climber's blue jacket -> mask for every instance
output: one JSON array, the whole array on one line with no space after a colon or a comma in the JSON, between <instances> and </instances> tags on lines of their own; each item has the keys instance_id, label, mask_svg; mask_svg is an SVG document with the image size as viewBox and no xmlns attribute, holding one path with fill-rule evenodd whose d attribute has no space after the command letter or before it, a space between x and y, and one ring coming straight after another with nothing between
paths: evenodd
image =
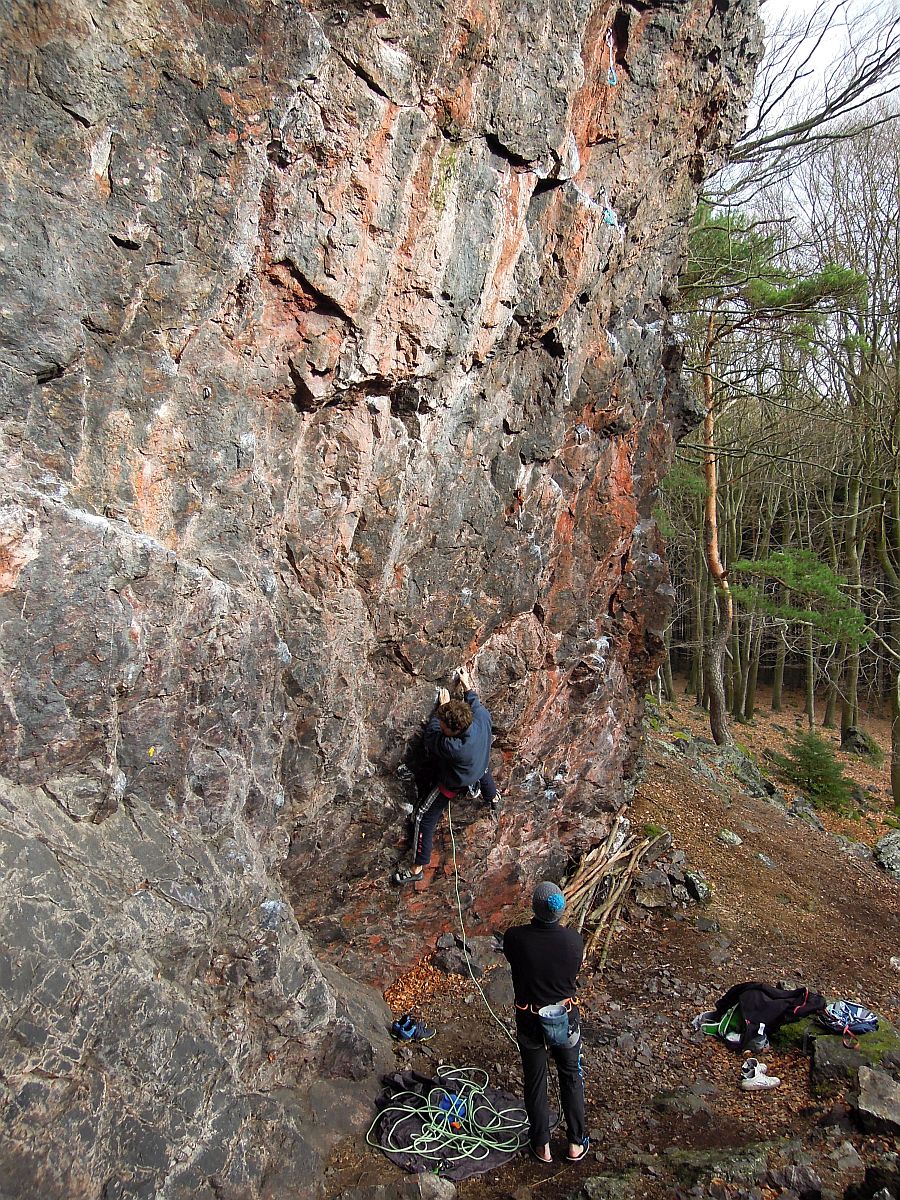
<instances>
[{"instance_id":1,"label":"climber's blue jacket","mask_svg":"<svg viewBox=\"0 0 900 1200\"><path fill-rule=\"evenodd\" d=\"M426 726L423 737L425 748L434 761L438 783L450 789L459 789L478 782L488 770L492 733L490 713L472 690L465 692L464 699L472 709L473 717L471 725L461 735L447 736L441 731L439 719L436 714L432 715Z\"/></svg>"}]
</instances>

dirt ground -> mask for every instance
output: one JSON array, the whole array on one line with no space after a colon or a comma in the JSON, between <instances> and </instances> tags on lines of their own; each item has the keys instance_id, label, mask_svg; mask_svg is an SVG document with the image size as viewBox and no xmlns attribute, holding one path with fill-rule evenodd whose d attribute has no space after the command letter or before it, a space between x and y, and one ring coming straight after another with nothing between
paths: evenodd
<instances>
[{"instance_id":1,"label":"dirt ground","mask_svg":"<svg viewBox=\"0 0 900 1200\"><path fill-rule=\"evenodd\" d=\"M628 1195L638 1198L738 1194L730 1191L677 1190L659 1156L668 1149L699 1150L742 1146L764 1139L798 1137L835 1157L849 1140L865 1161L897 1146L891 1139L867 1138L853 1131L841 1099L815 1100L809 1091L809 1057L798 1052L764 1054L769 1070L783 1081L776 1091L748 1094L738 1088L740 1059L720 1043L691 1031L690 1019L735 983L752 980L800 986L864 1003L896 1024L900 1019L900 970L889 961L900 954L900 884L831 834L871 845L890 829L891 806L887 771L841 754L845 771L868 791L868 809L856 821L823 816L828 832L820 832L766 800L749 797L734 781L713 785L694 771L687 757L671 752L673 733L709 737L705 714L685 698L662 707L657 729L647 731L646 770L630 814L635 831L649 825L668 828L690 867L702 871L714 889L709 906L685 905L667 916L630 906L624 911L602 972L587 963L581 978L586 1094L592 1153L582 1165L561 1164L562 1133L553 1135L554 1164L546 1168L523 1155L504 1167L458 1184L462 1200L558 1200L578 1194L581 1179L633 1167L639 1174ZM410 1065L431 1075L438 1062L485 1067L494 1085L522 1094L518 1052L495 1024L470 981L433 970L427 962L385 992L395 1014L410 1009L439 1030L435 1039L423 1047L397 1047L398 1069ZM359 1139L342 1144L332 1157L328 1177L328 1198L338 1198L365 1184L394 1181L401 1172ZM735 738L761 762L765 749L781 750L802 717L799 697L778 715L763 710L754 724L736 728ZM872 718L865 727L887 751L888 722ZM741 845L726 845L719 836L723 828L739 835ZM756 1188L760 1200L781 1196L779 1187ZM682 1088L674 1103L664 1093Z\"/></svg>"}]
</instances>

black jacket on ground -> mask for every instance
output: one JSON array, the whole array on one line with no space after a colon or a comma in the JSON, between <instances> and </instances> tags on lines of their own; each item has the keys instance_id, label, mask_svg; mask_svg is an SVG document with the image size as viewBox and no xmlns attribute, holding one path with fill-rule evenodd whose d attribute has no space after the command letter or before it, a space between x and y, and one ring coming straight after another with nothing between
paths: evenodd
<instances>
[{"instance_id":1,"label":"black jacket on ground","mask_svg":"<svg viewBox=\"0 0 900 1200\"><path fill-rule=\"evenodd\" d=\"M823 996L804 987L788 990L757 982L748 982L732 986L716 1003L714 1011L719 1019L731 1008L737 1005L743 1024L740 1044L741 1048L757 1034L761 1024L766 1035L772 1035L783 1025L824 1009L825 1001Z\"/></svg>"},{"instance_id":2,"label":"black jacket on ground","mask_svg":"<svg viewBox=\"0 0 900 1200\"><path fill-rule=\"evenodd\" d=\"M533 1005L539 1007L575 997L577 993L577 976L582 964L583 954L583 939L578 932L555 923L540 922L535 918L530 924L512 927L506 931L503 941L503 952L510 964L516 1003Z\"/></svg>"},{"instance_id":3,"label":"black jacket on ground","mask_svg":"<svg viewBox=\"0 0 900 1200\"><path fill-rule=\"evenodd\" d=\"M473 722L461 735L447 737L441 730L438 716L434 713L426 725L423 737L424 747L434 762L437 782L449 788L459 789L478 782L488 770L492 733L490 714L474 691L466 691L464 698L473 711Z\"/></svg>"}]
</instances>

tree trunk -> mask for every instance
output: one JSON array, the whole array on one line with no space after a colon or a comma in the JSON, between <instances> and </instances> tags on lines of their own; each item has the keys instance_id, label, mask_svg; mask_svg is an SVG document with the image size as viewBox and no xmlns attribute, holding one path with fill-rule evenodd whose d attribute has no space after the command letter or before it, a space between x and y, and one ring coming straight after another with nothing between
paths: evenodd
<instances>
[{"instance_id":1,"label":"tree trunk","mask_svg":"<svg viewBox=\"0 0 900 1200\"><path fill-rule=\"evenodd\" d=\"M849 593L856 607L862 609L861 562L865 538L860 532L859 521L861 502L861 484L859 479L851 477L848 484L848 519L845 532L845 549L849 568L848 573ZM848 651L848 661L841 715L841 727L842 741L849 728L859 727L859 709L858 694L860 663L860 651L858 646L849 646Z\"/></svg>"},{"instance_id":2,"label":"tree trunk","mask_svg":"<svg viewBox=\"0 0 900 1200\"><path fill-rule=\"evenodd\" d=\"M716 593L714 588L709 582L705 601L704 622L704 632L702 660L702 692L699 705L708 711L710 703L710 695L708 683L708 663L710 651L716 626ZM724 670L721 662L719 669ZM708 571L705 573L708 581Z\"/></svg>"},{"instance_id":3,"label":"tree trunk","mask_svg":"<svg viewBox=\"0 0 900 1200\"><path fill-rule=\"evenodd\" d=\"M807 626L805 651L806 663L806 688L805 709L808 725L811 730L815 724L815 665L812 630Z\"/></svg>"},{"instance_id":4,"label":"tree trunk","mask_svg":"<svg viewBox=\"0 0 900 1200\"><path fill-rule=\"evenodd\" d=\"M664 636L665 652L665 657L662 668L663 693L667 702L671 703L676 699L671 658L671 626L666 632Z\"/></svg>"},{"instance_id":5,"label":"tree trunk","mask_svg":"<svg viewBox=\"0 0 900 1200\"><path fill-rule=\"evenodd\" d=\"M712 367L712 350L716 334L715 312L708 318L704 354L703 381L705 406L704 429L705 452L704 457L704 472L707 489L704 511L704 539L707 565L715 588L716 610L716 624L708 649L705 674L709 703L710 727L714 742L720 746L730 740L728 726L723 673L724 657L733 622L733 600L720 554L717 503L717 472L718 464L715 446L715 400Z\"/></svg>"},{"instance_id":6,"label":"tree trunk","mask_svg":"<svg viewBox=\"0 0 900 1200\"><path fill-rule=\"evenodd\" d=\"M895 810L900 811L900 669L895 669L891 691L891 762L890 771L892 799Z\"/></svg>"},{"instance_id":7,"label":"tree trunk","mask_svg":"<svg viewBox=\"0 0 900 1200\"><path fill-rule=\"evenodd\" d=\"M695 644L693 648L694 655L691 673L692 687L698 708L703 705L704 695L704 677L703 664L705 637L706 591L709 585L702 548L698 540L695 559L694 626Z\"/></svg>"},{"instance_id":8,"label":"tree trunk","mask_svg":"<svg viewBox=\"0 0 900 1200\"><path fill-rule=\"evenodd\" d=\"M845 678L845 686L841 715L841 727L842 741L848 729L859 727L859 710L858 693L860 658L859 649L851 647L849 651L847 672Z\"/></svg>"},{"instance_id":9,"label":"tree trunk","mask_svg":"<svg viewBox=\"0 0 900 1200\"><path fill-rule=\"evenodd\" d=\"M732 606L730 593L720 592L716 598L716 627L707 648L706 671L706 687L709 700L709 713L711 734L716 745L723 745L730 740L727 716L727 708L724 681L724 658L732 622Z\"/></svg>"},{"instance_id":10,"label":"tree trunk","mask_svg":"<svg viewBox=\"0 0 900 1200\"><path fill-rule=\"evenodd\" d=\"M732 651L731 687L729 697L729 708L733 718L738 721L742 720L743 712L743 702L746 672L745 656L741 644L741 619L739 614L733 621L731 642Z\"/></svg>"},{"instance_id":11,"label":"tree trunk","mask_svg":"<svg viewBox=\"0 0 900 1200\"><path fill-rule=\"evenodd\" d=\"M691 651L691 655L688 675L685 687L685 695L694 695L698 705L702 696L700 662L698 650L695 646Z\"/></svg>"},{"instance_id":12,"label":"tree trunk","mask_svg":"<svg viewBox=\"0 0 900 1200\"><path fill-rule=\"evenodd\" d=\"M782 712L783 683L786 653L786 643L779 629L779 637L776 649L776 658L774 671L771 708L772 712Z\"/></svg>"},{"instance_id":13,"label":"tree trunk","mask_svg":"<svg viewBox=\"0 0 900 1200\"><path fill-rule=\"evenodd\" d=\"M750 648L750 658L747 675L747 685L743 709L743 716L745 721L752 721L755 711L757 683L762 648L763 626L762 618L755 621L755 629L751 635Z\"/></svg>"},{"instance_id":14,"label":"tree trunk","mask_svg":"<svg viewBox=\"0 0 900 1200\"><path fill-rule=\"evenodd\" d=\"M698 709L703 706L703 656L704 620L706 620L706 592L709 578L703 558L703 548L700 537L695 541L694 562L694 646L692 650L690 689L694 694Z\"/></svg>"},{"instance_id":15,"label":"tree trunk","mask_svg":"<svg viewBox=\"0 0 900 1200\"><path fill-rule=\"evenodd\" d=\"M838 696L838 689L837 684L833 681L829 681L825 710L822 724L824 728L831 729L836 728L836 719Z\"/></svg>"}]
</instances>

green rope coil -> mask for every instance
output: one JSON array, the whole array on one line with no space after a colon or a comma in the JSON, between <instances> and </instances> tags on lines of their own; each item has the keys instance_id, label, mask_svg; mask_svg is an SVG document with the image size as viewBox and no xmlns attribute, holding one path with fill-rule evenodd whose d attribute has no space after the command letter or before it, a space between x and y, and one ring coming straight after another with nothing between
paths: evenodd
<instances>
[{"instance_id":1,"label":"green rope coil","mask_svg":"<svg viewBox=\"0 0 900 1200\"><path fill-rule=\"evenodd\" d=\"M424 1098L418 1093L409 1090L398 1093L391 1104L381 1110L367 1131L366 1140L368 1144L385 1152L412 1153L437 1166L466 1160L483 1161L492 1152L515 1153L526 1144L528 1136L527 1114L520 1105L497 1107L487 1096L488 1073L479 1068L440 1066L436 1075L442 1082L429 1089ZM413 1135L402 1127L412 1119L421 1122L421 1129ZM382 1122L380 1140L373 1137L375 1129Z\"/></svg>"}]
</instances>

